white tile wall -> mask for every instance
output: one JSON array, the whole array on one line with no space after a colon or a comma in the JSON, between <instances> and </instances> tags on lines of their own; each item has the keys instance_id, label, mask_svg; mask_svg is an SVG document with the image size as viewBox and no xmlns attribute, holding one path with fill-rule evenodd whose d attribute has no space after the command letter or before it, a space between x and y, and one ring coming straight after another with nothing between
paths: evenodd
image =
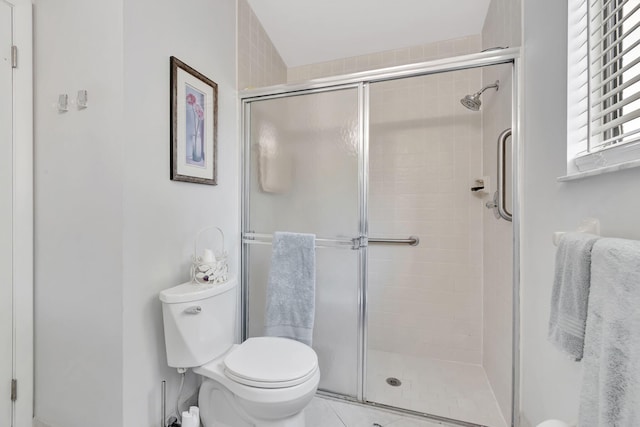
<instances>
[{"instance_id":1,"label":"white tile wall","mask_svg":"<svg viewBox=\"0 0 640 427\"><path fill-rule=\"evenodd\" d=\"M482 201L468 190L481 174L481 115L463 108L458 101L463 95L477 90L482 78L478 69L375 84L371 86L370 179L369 235L373 236L402 237L417 234L421 240L419 247L371 246L369 252L369 347L373 349L438 359L481 364L482 338ZM437 50L447 52L456 49L456 42L438 43ZM463 46L470 46L469 40L463 40Z\"/></svg>"},{"instance_id":2,"label":"white tile wall","mask_svg":"<svg viewBox=\"0 0 640 427\"><path fill-rule=\"evenodd\" d=\"M482 49L480 36L476 35L433 43L364 55L340 59L332 61L289 68L287 72L287 82L292 83L317 78L369 70L378 68L394 66L420 62L452 56L478 52Z\"/></svg>"},{"instance_id":3,"label":"white tile wall","mask_svg":"<svg viewBox=\"0 0 640 427\"><path fill-rule=\"evenodd\" d=\"M238 0L238 89L267 86L287 82L287 68L280 55L246 0Z\"/></svg>"}]
</instances>

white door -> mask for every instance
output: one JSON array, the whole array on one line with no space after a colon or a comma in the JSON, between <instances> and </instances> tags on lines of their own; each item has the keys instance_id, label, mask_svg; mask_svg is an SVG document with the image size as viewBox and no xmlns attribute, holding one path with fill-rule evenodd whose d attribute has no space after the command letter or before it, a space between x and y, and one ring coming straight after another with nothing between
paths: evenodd
<instances>
[{"instance_id":1,"label":"white door","mask_svg":"<svg viewBox=\"0 0 640 427\"><path fill-rule=\"evenodd\" d=\"M0 426L13 426L12 413L12 403L10 397L10 385L13 369L13 258L13 160L13 92L11 51L12 41L12 7L5 2L0 0Z\"/></svg>"}]
</instances>

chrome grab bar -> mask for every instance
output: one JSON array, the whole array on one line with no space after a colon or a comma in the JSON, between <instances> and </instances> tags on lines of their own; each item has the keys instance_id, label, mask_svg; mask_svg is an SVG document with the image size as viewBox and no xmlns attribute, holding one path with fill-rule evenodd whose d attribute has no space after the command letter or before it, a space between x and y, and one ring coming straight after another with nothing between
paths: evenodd
<instances>
[{"instance_id":1,"label":"chrome grab bar","mask_svg":"<svg viewBox=\"0 0 640 427\"><path fill-rule=\"evenodd\" d=\"M415 246L419 245L420 240L418 236L413 236L413 235L406 239L381 238L374 238L368 237L368 243L379 244L407 244L411 246Z\"/></svg>"},{"instance_id":2,"label":"chrome grab bar","mask_svg":"<svg viewBox=\"0 0 640 427\"><path fill-rule=\"evenodd\" d=\"M509 137L512 136L512 128L507 128L498 136L498 170L496 206L500 217L508 221L512 221L512 213L508 212L505 206L506 192L506 165L505 161L506 149L506 142Z\"/></svg>"}]
</instances>

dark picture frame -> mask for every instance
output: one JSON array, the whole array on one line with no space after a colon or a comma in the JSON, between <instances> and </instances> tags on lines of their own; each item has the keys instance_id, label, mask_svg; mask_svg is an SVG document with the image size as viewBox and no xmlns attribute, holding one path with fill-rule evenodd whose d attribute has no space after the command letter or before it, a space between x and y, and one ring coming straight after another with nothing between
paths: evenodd
<instances>
[{"instance_id":1,"label":"dark picture frame","mask_svg":"<svg viewBox=\"0 0 640 427\"><path fill-rule=\"evenodd\" d=\"M217 185L218 86L215 82L175 57L170 56L170 113L171 117L170 128L170 180L180 181L212 185Z\"/></svg>"}]
</instances>

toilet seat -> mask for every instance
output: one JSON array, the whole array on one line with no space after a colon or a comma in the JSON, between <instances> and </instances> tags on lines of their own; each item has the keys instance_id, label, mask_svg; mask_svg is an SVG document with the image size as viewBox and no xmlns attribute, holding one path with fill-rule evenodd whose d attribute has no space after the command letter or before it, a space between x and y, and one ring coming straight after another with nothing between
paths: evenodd
<instances>
[{"instance_id":1,"label":"toilet seat","mask_svg":"<svg viewBox=\"0 0 640 427\"><path fill-rule=\"evenodd\" d=\"M289 339L277 337L256 337L250 338L227 354L224 359L225 375L232 380L238 383L253 387L270 389L292 387L304 383L314 376L319 367L316 353L308 346L299 342Z\"/></svg>"},{"instance_id":2,"label":"toilet seat","mask_svg":"<svg viewBox=\"0 0 640 427\"><path fill-rule=\"evenodd\" d=\"M254 387L242 384L232 379L225 373L224 356L223 356L199 367L193 368L193 372L204 377L206 381L212 381L220 384L237 396L245 400L273 404L279 404L283 402L295 400L309 393L315 393L320 379L320 369L316 369L309 380L295 386L279 388L266 388ZM238 347L237 344L234 349Z\"/></svg>"}]
</instances>

